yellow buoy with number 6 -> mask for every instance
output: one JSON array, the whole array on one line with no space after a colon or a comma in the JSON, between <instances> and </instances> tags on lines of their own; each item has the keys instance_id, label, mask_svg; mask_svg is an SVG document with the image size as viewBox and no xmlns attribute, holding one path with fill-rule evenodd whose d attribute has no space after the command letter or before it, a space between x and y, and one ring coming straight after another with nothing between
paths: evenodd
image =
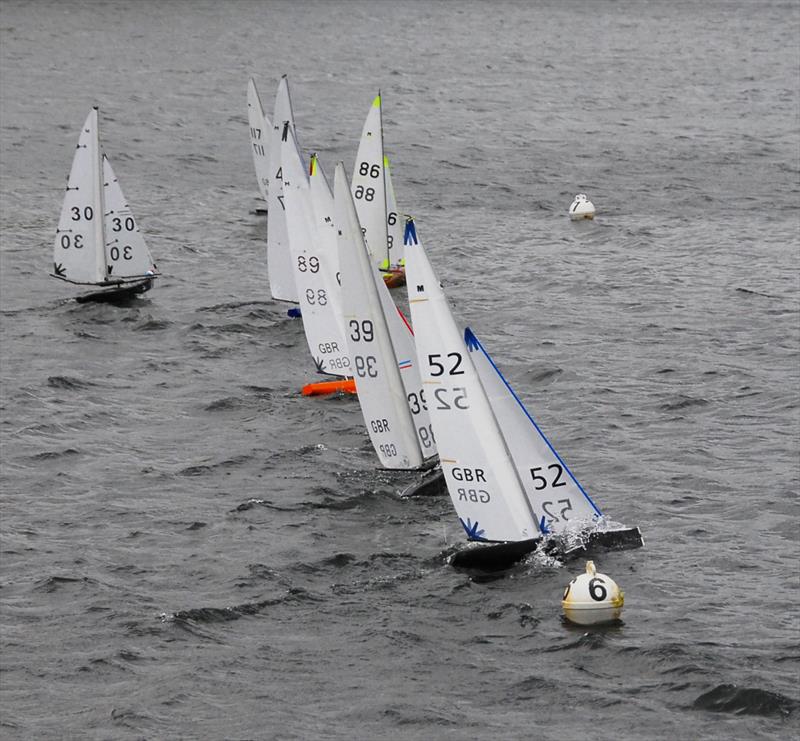
<instances>
[{"instance_id":1,"label":"yellow buoy with number 6","mask_svg":"<svg viewBox=\"0 0 800 741\"><path fill-rule=\"evenodd\" d=\"M619 619L624 603L624 595L617 584L609 577L596 571L594 561L586 561L586 572L572 579L565 590L562 601L562 607L567 620L580 625L595 625L614 621Z\"/></svg>"}]
</instances>

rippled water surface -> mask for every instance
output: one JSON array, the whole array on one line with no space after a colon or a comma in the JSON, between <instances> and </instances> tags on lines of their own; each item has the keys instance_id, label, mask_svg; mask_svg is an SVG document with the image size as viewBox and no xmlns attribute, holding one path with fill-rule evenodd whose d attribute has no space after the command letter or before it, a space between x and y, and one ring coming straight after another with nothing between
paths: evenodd
<instances>
[{"instance_id":1,"label":"rippled water surface","mask_svg":"<svg viewBox=\"0 0 800 741\"><path fill-rule=\"evenodd\" d=\"M795 2L265 2L4 2L0 6L2 501L0 734L5 738L523 739L788 739L800 734L798 541L800 329L800 132L800 6ZM412 214L460 321L474 328L596 502L612 517L643 529L645 549L596 555L597 566L619 582L627 595L623 623L601 630L571 628L559 615L562 588L583 566L534 558L490 579L456 571L445 560L464 536L447 498L400 499L409 476L379 471L355 398L301 398L313 370L299 323L268 295L264 234L247 135L245 84L254 75L268 110L281 74L289 74L300 142L332 172L338 159L351 168L363 119L378 88L383 92L385 133L400 207ZM77 305L70 286L50 279L51 244L78 131L92 103L100 106L102 140L164 276L130 307ZM565 213L576 192L587 192L600 211L594 222L571 223Z\"/></svg>"}]
</instances>

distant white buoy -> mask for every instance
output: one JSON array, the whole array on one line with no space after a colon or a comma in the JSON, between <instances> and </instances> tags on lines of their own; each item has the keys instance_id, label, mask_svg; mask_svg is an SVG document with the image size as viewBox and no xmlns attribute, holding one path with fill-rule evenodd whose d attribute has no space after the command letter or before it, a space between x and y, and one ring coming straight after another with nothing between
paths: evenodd
<instances>
[{"instance_id":1,"label":"distant white buoy","mask_svg":"<svg viewBox=\"0 0 800 741\"><path fill-rule=\"evenodd\" d=\"M617 584L609 577L603 574L597 573L593 561L587 561L585 573L573 578L565 590L562 601L562 607L567 620L580 625L594 625L614 621L619 618L624 604L624 595Z\"/></svg>"},{"instance_id":2,"label":"distant white buoy","mask_svg":"<svg viewBox=\"0 0 800 741\"><path fill-rule=\"evenodd\" d=\"M589 219L593 219L596 211L594 206L591 201L590 202L585 194L581 193L576 195L574 200L569 209L569 215L572 220Z\"/></svg>"}]
</instances>

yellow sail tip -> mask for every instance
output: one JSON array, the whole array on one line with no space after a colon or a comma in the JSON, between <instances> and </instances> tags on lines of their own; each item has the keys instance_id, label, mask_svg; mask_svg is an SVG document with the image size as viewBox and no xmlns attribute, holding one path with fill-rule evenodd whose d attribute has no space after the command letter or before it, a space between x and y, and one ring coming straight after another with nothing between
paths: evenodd
<instances>
[{"instance_id":1,"label":"yellow sail tip","mask_svg":"<svg viewBox=\"0 0 800 741\"><path fill-rule=\"evenodd\" d=\"M381 95L379 92L374 99L372 105L372 107L376 107L380 108L381 106Z\"/></svg>"}]
</instances>

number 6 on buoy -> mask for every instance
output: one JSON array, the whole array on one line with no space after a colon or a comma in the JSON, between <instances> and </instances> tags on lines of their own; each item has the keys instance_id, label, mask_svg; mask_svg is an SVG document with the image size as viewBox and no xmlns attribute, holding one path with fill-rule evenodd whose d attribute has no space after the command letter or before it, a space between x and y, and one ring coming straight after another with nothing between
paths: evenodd
<instances>
[{"instance_id":1,"label":"number 6 on buoy","mask_svg":"<svg viewBox=\"0 0 800 741\"><path fill-rule=\"evenodd\" d=\"M616 621L620 616L624 602L624 595L616 583L608 576L597 573L593 561L587 561L586 572L572 579L565 589L562 601L562 607L567 620L580 625L593 625Z\"/></svg>"}]
</instances>

